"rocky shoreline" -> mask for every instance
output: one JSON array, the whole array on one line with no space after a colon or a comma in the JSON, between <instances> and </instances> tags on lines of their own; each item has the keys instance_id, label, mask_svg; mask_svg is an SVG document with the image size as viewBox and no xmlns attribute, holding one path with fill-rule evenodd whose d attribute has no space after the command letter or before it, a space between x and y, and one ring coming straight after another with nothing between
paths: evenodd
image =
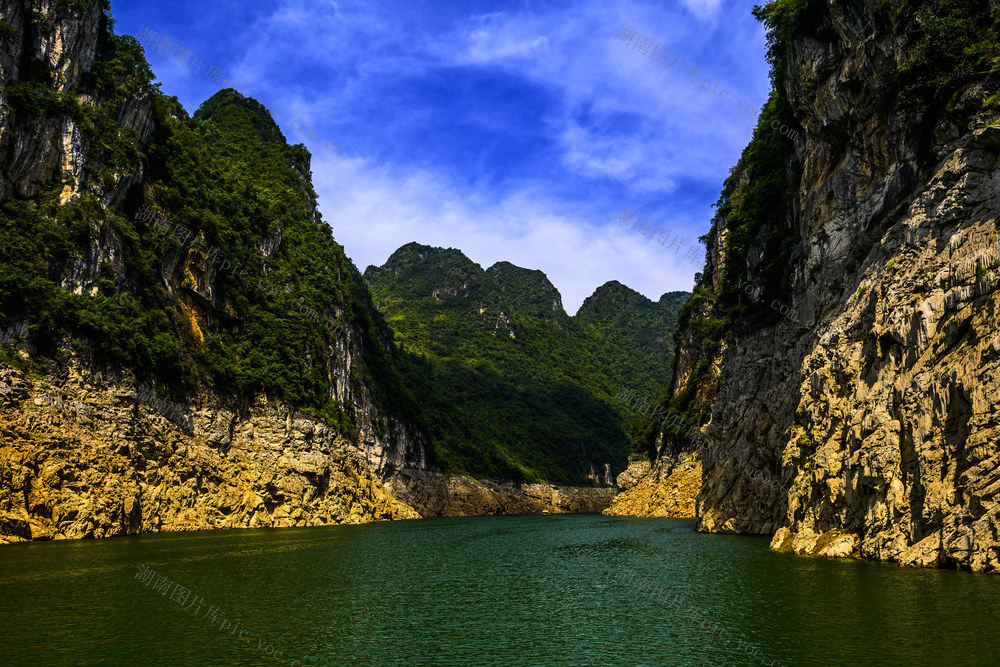
<instances>
[{"instance_id":1,"label":"rocky shoreline","mask_svg":"<svg viewBox=\"0 0 1000 667\"><path fill-rule=\"evenodd\" d=\"M469 516L536 513L599 512L611 504L614 488L569 488L546 484L520 484L450 475L411 464L369 441L367 449L347 442L318 419L265 404L253 404L239 415L212 405L207 398L197 404L174 403L169 415L144 399L142 390L124 381L107 383L72 366L63 370L57 385L54 376L32 376L0 363L0 543L34 540L95 538L153 532L349 524L438 516Z\"/></svg>"},{"instance_id":2,"label":"rocky shoreline","mask_svg":"<svg viewBox=\"0 0 1000 667\"><path fill-rule=\"evenodd\" d=\"M629 468L617 477L619 491L612 503L603 513L609 516L627 516L653 518L696 518L696 499L702 483L702 463L692 456L671 466L666 466L667 458L660 458L655 465L644 457L631 457Z\"/></svg>"},{"instance_id":3,"label":"rocky shoreline","mask_svg":"<svg viewBox=\"0 0 1000 667\"><path fill-rule=\"evenodd\" d=\"M185 404L182 418L169 419L137 398L135 388L122 383L95 387L72 366L57 387L52 377L28 379L23 373L5 366L0 372L0 541L91 538L152 532L254 527L280 527L351 523L419 517L415 510L394 498L379 477L367 453L334 435L321 421L299 414L283 413L274 406L252 405L240 417L216 406Z\"/></svg>"},{"instance_id":4,"label":"rocky shoreline","mask_svg":"<svg viewBox=\"0 0 1000 667\"><path fill-rule=\"evenodd\" d=\"M478 480L468 476L448 475L426 470L405 470L393 480L393 489L397 496L417 509L422 516L488 516L518 514L600 513L611 505L616 492L614 487L572 487L543 483L523 483L485 479Z\"/></svg>"}]
</instances>

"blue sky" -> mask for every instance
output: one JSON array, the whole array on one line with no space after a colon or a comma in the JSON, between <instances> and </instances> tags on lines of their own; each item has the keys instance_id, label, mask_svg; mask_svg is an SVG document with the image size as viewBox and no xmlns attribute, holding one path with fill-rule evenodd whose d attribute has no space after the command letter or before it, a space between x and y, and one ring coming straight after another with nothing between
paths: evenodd
<instances>
[{"instance_id":1,"label":"blue sky","mask_svg":"<svg viewBox=\"0 0 1000 667\"><path fill-rule=\"evenodd\" d=\"M749 13L754 2L703 0L604 3L590 0L558 2L276 0L272 2L111 0L118 33L137 35L144 26L170 41L157 48L145 44L148 59L166 94L176 95L191 113L225 82L275 109L276 119L290 143L304 143L313 153L313 178L324 218L359 269L384 262L395 249L409 241L459 249L484 267L501 260L545 272L560 291L570 314L601 284L615 279L655 300L665 291L689 290L705 256L697 238L706 232L723 182L749 138L769 88L763 31ZM651 224L645 236L615 217L623 206ZM623 24L636 33L628 44L618 35ZM212 67L225 74L215 82L207 75ZM316 130L311 139L301 126Z\"/></svg>"}]
</instances>

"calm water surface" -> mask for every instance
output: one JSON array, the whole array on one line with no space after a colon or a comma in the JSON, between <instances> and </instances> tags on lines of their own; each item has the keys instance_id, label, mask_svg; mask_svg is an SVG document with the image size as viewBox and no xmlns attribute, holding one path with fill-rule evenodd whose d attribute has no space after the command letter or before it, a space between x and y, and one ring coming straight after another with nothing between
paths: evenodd
<instances>
[{"instance_id":1,"label":"calm water surface","mask_svg":"<svg viewBox=\"0 0 1000 667\"><path fill-rule=\"evenodd\" d=\"M403 665L730 665L1000 665L1000 577L936 570L917 570L870 562L809 559L770 552L765 538L696 534L690 521L586 516L439 519L340 527L161 534L92 541L32 543L0 547L0 665L164 664L203 665ZM621 580L621 572L634 572L631 582Z\"/></svg>"}]
</instances>

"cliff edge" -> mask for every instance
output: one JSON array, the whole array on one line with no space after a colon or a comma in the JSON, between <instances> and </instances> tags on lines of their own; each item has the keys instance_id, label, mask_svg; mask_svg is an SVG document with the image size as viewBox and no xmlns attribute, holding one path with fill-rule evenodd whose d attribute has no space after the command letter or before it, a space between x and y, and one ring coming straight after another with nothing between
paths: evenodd
<instances>
[{"instance_id":1,"label":"cliff edge","mask_svg":"<svg viewBox=\"0 0 1000 667\"><path fill-rule=\"evenodd\" d=\"M674 391L666 407L682 415L687 431L659 429L648 443L654 455L671 461L697 451L705 469L697 509L699 530L774 535L772 547L813 555L857 556L919 566L943 566L990 572L1000 571L1000 401L1000 233L1000 108L998 104L998 10L992 2L777 1L754 10L768 29L774 89L749 146L726 183L708 239L709 260L680 318Z\"/></svg>"}]
</instances>

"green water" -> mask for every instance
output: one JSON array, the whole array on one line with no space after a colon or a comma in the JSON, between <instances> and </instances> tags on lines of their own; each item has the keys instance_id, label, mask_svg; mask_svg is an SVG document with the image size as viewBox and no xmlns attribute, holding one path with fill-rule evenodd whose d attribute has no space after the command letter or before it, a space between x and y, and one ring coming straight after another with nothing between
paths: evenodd
<instances>
[{"instance_id":1,"label":"green water","mask_svg":"<svg viewBox=\"0 0 1000 667\"><path fill-rule=\"evenodd\" d=\"M576 516L443 519L338 527L166 534L88 541L17 544L0 548L0 665L157 664L224 665L416 664L483 665L680 665L777 664L983 665L1000 663L1000 577L949 571L905 569L879 563L811 559L770 552L765 539L697 534L689 521L615 518ZM147 585L135 577L144 564L156 575ZM631 581L622 581L622 571L635 573Z\"/></svg>"}]
</instances>

